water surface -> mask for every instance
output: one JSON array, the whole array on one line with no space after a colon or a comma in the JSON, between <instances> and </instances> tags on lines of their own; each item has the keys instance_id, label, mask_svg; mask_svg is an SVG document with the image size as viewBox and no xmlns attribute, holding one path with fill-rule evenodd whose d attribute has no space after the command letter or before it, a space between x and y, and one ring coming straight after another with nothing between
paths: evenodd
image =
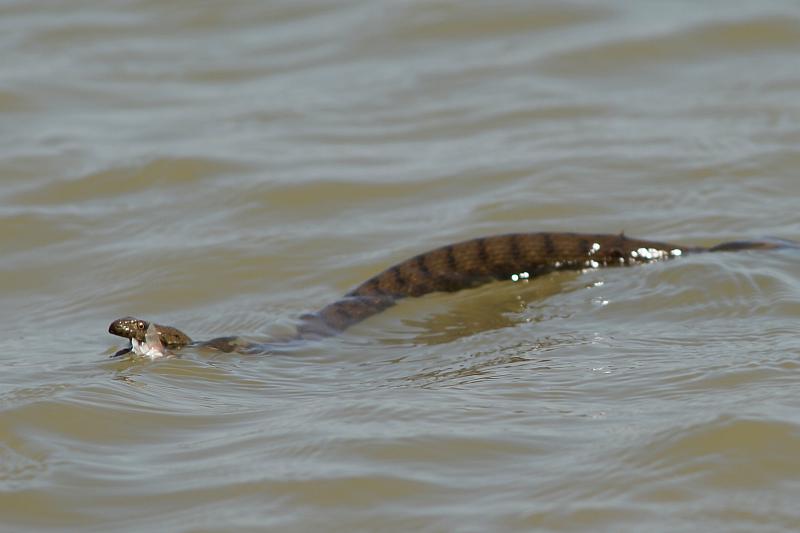
<instances>
[{"instance_id":1,"label":"water surface","mask_svg":"<svg viewBox=\"0 0 800 533\"><path fill-rule=\"evenodd\" d=\"M291 331L299 315L320 307L396 261L452 241L515 230L615 232L694 245L767 237L799 239L800 10L794 2L758 2L732 9L728 2L350 2L308 1L220 3L80 0L66 3L9 1L0 4L0 358L0 519L3 531L531 531L794 531L800 529L800 372L797 318L800 314L800 254L791 251L697 256L636 268L567 273L404 302L334 338L268 357L222 355L197 348L157 362L108 359L124 343L104 333L111 320L129 313L180 327L198 339L234 334L262 340Z\"/></svg>"}]
</instances>

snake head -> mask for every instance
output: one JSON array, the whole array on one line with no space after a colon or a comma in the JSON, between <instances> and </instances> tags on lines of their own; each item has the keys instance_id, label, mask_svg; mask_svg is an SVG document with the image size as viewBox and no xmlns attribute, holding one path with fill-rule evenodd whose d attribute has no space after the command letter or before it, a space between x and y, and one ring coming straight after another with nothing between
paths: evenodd
<instances>
[{"instance_id":1,"label":"snake head","mask_svg":"<svg viewBox=\"0 0 800 533\"><path fill-rule=\"evenodd\" d=\"M116 353L115 357L131 352L137 355L147 356L153 359L165 355L168 349L177 349L192 343L192 339L179 330L169 326L164 326L129 316L115 320L109 326L108 330L111 334L130 339L131 346Z\"/></svg>"},{"instance_id":2,"label":"snake head","mask_svg":"<svg viewBox=\"0 0 800 533\"><path fill-rule=\"evenodd\" d=\"M147 330L150 325L147 321L128 316L115 320L109 325L108 332L115 335L133 340L134 338L140 342L145 342Z\"/></svg>"}]
</instances>

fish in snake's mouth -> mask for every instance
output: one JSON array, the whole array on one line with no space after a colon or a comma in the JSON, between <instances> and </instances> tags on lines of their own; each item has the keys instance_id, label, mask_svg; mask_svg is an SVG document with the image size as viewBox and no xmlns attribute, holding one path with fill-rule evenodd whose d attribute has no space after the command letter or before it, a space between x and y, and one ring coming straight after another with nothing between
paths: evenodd
<instances>
[{"instance_id":1,"label":"fish in snake's mouth","mask_svg":"<svg viewBox=\"0 0 800 533\"><path fill-rule=\"evenodd\" d=\"M135 338L131 338L131 352L136 355L147 357L151 359L155 359L166 355L166 350L160 338L160 335L154 324L150 323L146 331L145 340L141 341Z\"/></svg>"},{"instance_id":2,"label":"fish in snake's mouth","mask_svg":"<svg viewBox=\"0 0 800 533\"><path fill-rule=\"evenodd\" d=\"M117 357L129 354L136 356L147 357L151 360L165 356L167 352L154 325L150 324L147 329L145 336L145 340L140 340L135 337L131 337L129 346L118 351L111 357Z\"/></svg>"}]
</instances>

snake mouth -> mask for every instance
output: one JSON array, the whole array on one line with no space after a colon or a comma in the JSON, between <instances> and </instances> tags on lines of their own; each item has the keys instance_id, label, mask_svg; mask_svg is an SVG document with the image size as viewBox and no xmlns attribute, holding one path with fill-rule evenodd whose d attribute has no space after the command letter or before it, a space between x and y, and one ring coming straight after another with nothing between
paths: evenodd
<instances>
[{"instance_id":1,"label":"snake mouth","mask_svg":"<svg viewBox=\"0 0 800 533\"><path fill-rule=\"evenodd\" d=\"M134 338L130 340L130 345L117 351L111 358L121 357L127 355L143 357L147 357L151 359L155 359L165 356L166 352L161 342L138 341L138 340Z\"/></svg>"},{"instance_id":2,"label":"snake mouth","mask_svg":"<svg viewBox=\"0 0 800 533\"><path fill-rule=\"evenodd\" d=\"M113 322L109 328L109 332L123 337L129 339L129 346L116 352L112 357L119 357L129 354L154 359L162 357L166 355L166 349L156 325L142 321L136 321L134 319L126 318ZM137 324L143 324L146 330L142 331L131 329L128 324L135 321Z\"/></svg>"},{"instance_id":3,"label":"snake mouth","mask_svg":"<svg viewBox=\"0 0 800 533\"><path fill-rule=\"evenodd\" d=\"M135 339L131 339L130 345L121 349L111 356L109 357L114 358L130 355L134 357L146 357L152 359L156 359L167 355L160 343L156 344L145 342L140 342Z\"/></svg>"}]
</instances>

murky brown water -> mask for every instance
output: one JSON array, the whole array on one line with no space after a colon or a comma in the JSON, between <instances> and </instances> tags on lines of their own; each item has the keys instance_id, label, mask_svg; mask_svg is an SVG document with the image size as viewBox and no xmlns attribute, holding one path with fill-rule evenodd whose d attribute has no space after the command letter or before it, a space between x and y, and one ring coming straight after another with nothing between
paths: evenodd
<instances>
[{"instance_id":1,"label":"murky brown water","mask_svg":"<svg viewBox=\"0 0 800 533\"><path fill-rule=\"evenodd\" d=\"M0 4L0 352L0 523L3 531L575 531L794 531L800 529L800 345L800 253L790 252L698 256L639 268L554 275L522 284L497 283L476 290L407 301L337 337L271 357L224 356L200 349L158 362L108 360L123 343L104 332L110 320L130 313L180 327L199 339L233 333L261 339L290 331L297 316L325 304L394 261L451 241L509 231L603 231L695 244L768 236L800 239L800 6L795 2L760 2L734 8L727 2L367 2L7 1Z\"/></svg>"}]
</instances>

